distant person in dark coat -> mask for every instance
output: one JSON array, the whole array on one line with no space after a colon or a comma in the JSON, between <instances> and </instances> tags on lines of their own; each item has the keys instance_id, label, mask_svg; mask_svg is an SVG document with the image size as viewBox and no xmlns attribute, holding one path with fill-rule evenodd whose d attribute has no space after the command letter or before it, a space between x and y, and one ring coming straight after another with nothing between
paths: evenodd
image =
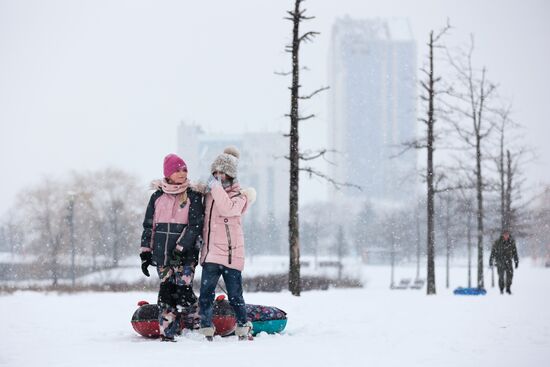
<instances>
[{"instance_id":1,"label":"distant person in dark coat","mask_svg":"<svg viewBox=\"0 0 550 367\"><path fill-rule=\"evenodd\" d=\"M496 264L499 280L498 279L500 291L502 295L505 287L507 294L511 294L511 287L513 276L513 269L512 260L514 261L516 270L519 264L515 240L506 229L501 236L494 243L490 253L489 265L492 266Z\"/></svg>"}]
</instances>

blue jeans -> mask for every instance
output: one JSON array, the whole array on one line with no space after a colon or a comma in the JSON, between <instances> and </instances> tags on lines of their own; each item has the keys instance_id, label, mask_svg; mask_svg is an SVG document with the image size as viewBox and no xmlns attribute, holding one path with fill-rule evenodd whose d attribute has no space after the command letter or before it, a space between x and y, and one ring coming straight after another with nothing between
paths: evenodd
<instances>
[{"instance_id":1,"label":"blue jeans","mask_svg":"<svg viewBox=\"0 0 550 367\"><path fill-rule=\"evenodd\" d=\"M215 296L215 289L221 275L226 285L230 304L233 308L235 312L238 326L244 326L247 321L247 316L242 287L242 277L240 271L226 267L222 265L211 263L203 263L202 268L201 284L199 301L200 309L201 327L212 327L213 304Z\"/></svg>"}]
</instances>

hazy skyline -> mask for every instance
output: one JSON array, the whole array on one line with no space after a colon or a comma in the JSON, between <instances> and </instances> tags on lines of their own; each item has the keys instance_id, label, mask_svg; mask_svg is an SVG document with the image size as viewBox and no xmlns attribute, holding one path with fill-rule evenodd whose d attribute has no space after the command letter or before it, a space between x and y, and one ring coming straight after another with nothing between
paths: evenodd
<instances>
[{"instance_id":1,"label":"hazy skyline","mask_svg":"<svg viewBox=\"0 0 550 367\"><path fill-rule=\"evenodd\" d=\"M200 124L207 132L288 131L288 120L284 117L289 105L288 78L277 76L272 72L290 70L290 56L283 50L291 35L291 23L283 19L293 2L277 0L267 1L247 0L203 2L179 1L18 1L0 0L0 168L3 178L0 188L0 215L4 214L20 190L39 184L42 177L61 177L71 170L82 171L114 166L136 174L145 189L149 180L160 177L163 155L176 150L176 131L180 121ZM542 0L520 1L359 1L308 1L304 7L317 19L303 24L303 30L318 30L322 35L302 48L302 63L312 70L303 73L302 85L304 94L328 83L327 61L331 27L337 17L348 15L355 18L390 17L409 17L417 45L420 66L426 50L425 41L430 29L440 29L449 17L454 28L448 38L451 45L467 41L470 33L476 36L475 65L488 67L490 79L499 84L499 93L513 102L513 118L526 127L527 142L539 151L540 161L529 170L531 183L542 181L550 184L550 148L547 143L550 127L545 121L547 103L550 99L550 46L548 41L550 4ZM303 105L303 114L316 113L319 118L302 123L301 138L304 148L319 148L327 145L327 94ZM302 180L303 199L325 198L324 183ZM192 179L204 174L191 172Z\"/></svg>"}]
</instances>

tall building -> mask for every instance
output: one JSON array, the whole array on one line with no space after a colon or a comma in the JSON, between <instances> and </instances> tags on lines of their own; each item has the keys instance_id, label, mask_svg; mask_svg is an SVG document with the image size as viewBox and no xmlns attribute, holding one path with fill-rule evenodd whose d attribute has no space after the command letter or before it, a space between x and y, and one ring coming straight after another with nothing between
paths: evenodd
<instances>
[{"instance_id":1,"label":"tall building","mask_svg":"<svg viewBox=\"0 0 550 367\"><path fill-rule=\"evenodd\" d=\"M416 152L411 151L393 158L401 149L400 144L416 138L416 45L407 19L378 19L358 20L347 17L337 20L333 26L329 59L329 75L331 88L329 108L329 147L337 152L333 158L332 174L335 179L360 185L363 189L361 194L373 202L398 203L413 197L416 183ZM341 194L354 197L359 194L351 189L344 189Z\"/></svg>"}]
</instances>

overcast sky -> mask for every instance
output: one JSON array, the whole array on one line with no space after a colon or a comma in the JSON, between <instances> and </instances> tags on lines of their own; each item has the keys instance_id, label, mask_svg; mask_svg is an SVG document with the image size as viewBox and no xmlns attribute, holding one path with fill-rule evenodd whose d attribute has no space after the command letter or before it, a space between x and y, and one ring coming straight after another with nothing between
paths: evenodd
<instances>
[{"instance_id":1,"label":"overcast sky","mask_svg":"<svg viewBox=\"0 0 550 367\"><path fill-rule=\"evenodd\" d=\"M113 166L135 173L143 184L161 175L162 157L176 149L176 126L183 120L200 124L209 132L273 131L287 130L288 80L272 73L289 69L289 55L283 50L290 37L290 23L282 19L293 0L144 1L0 0L0 214L12 203L16 193L40 182L43 177L61 177L71 170L83 171ZM430 29L442 27L448 16L454 28L449 43L465 42L472 32L476 38L475 64L487 66L490 78L499 84L500 93L513 102L515 120L527 127L527 142L538 150L541 159L529 170L531 182L550 182L550 126L547 115L550 98L550 2L542 0L503 1L381 0L309 0L304 5L316 19L304 25L304 30L319 30L322 36L303 48L302 62L312 69L303 77L304 92L327 84L327 58L331 27L336 17L347 15L357 18L386 17L409 17L418 46L419 58L425 53L425 41ZM304 113L315 112L320 117L301 129L304 146L312 148L326 146L326 96L321 96L304 107ZM302 181L305 198L324 197L322 184Z\"/></svg>"}]
</instances>

